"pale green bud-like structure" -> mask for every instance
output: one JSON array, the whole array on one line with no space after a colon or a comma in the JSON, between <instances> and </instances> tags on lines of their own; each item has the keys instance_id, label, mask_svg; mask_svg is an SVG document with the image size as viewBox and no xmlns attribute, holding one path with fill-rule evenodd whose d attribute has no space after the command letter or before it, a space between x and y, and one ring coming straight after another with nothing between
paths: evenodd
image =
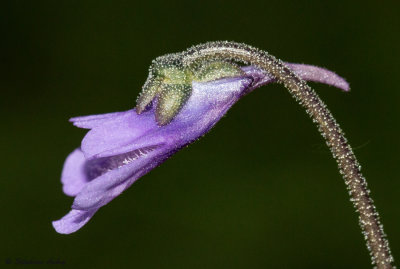
<instances>
[{"instance_id":1,"label":"pale green bud-like structure","mask_svg":"<svg viewBox=\"0 0 400 269\"><path fill-rule=\"evenodd\" d=\"M216 61L212 60L203 62L200 64L193 63L193 64L185 67L182 63L182 54L169 54L156 58L153 62L150 68L148 78L137 101L137 114L142 113L153 100L156 100L156 106L155 115L157 123L161 126L168 124L179 112L190 97L192 90L192 82L207 82L223 78L240 76L244 74L239 65L233 62L220 60Z\"/></svg>"}]
</instances>

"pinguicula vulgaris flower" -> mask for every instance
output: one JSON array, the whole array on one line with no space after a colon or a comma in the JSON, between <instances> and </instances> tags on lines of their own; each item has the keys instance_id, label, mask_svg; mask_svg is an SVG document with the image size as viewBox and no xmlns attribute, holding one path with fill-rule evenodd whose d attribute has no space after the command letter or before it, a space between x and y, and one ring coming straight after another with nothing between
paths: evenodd
<instances>
[{"instance_id":1,"label":"pinguicula vulgaris flower","mask_svg":"<svg viewBox=\"0 0 400 269\"><path fill-rule=\"evenodd\" d=\"M170 54L160 57L153 61L148 78L138 99L136 108L127 111L73 118L69 120L76 126L90 130L83 139L80 147L74 150L65 161L61 179L64 193L75 198L70 212L59 220L52 223L58 233L69 234L75 232L88 222L98 209L108 203L130 186L138 179L162 163L180 149L206 134L239 99L256 88L274 82L283 83L319 125L321 131L325 136L342 172L346 174L352 167L340 163L341 158L348 158L352 156L341 143L341 139L336 133L341 131L335 121L330 120L330 115L318 97L304 82L304 80L324 83L348 91L349 87L346 81L332 72L325 69L309 65L284 63L266 53L246 45L232 42L212 42L193 47L182 53ZM387 254L386 261L390 263L391 256L388 247L383 246L380 251ZM346 185L352 190L352 184L345 174ZM369 230L362 226L367 235ZM362 211L355 205L361 216ZM369 247L375 247L368 241ZM372 260L377 259L377 253ZM358 164L354 158L354 165Z\"/></svg>"},{"instance_id":2,"label":"pinguicula vulgaris flower","mask_svg":"<svg viewBox=\"0 0 400 269\"><path fill-rule=\"evenodd\" d=\"M75 197L72 209L67 215L60 220L53 222L54 228L60 233L72 233L82 227L93 215L100 208L109 202L127 188L136 180L160 164L179 149L199 138L210 130L236 101L240 99L243 95L257 87L274 81L273 77L259 69L247 65L242 76L226 78L208 82L193 82L192 93L182 109L169 124L162 126L158 125L155 118L155 105L138 115L135 109L121 112L72 118L70 121L77 127L90 129L82 142L81 147L73 151L66 159L62 174L63 191L67 195ZM304 79L322 82L348 90L348 84L334 73L314 66L289 64Z\"/></svg>"}]
</instances>

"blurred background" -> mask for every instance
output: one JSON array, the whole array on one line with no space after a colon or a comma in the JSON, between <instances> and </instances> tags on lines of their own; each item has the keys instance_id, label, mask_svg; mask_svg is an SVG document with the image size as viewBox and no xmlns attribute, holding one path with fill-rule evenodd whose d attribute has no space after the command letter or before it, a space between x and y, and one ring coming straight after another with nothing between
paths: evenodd
<instances>
[{"instance_id":1,"label":"blurred background","mask_svg":"<svg viewBox=\"0 0 400 269\"><path fill-rule=\"evenodd\" d=\"M53 229L50 223L68 213L73 199L62 194L60 176L65 157L78 146L86 131L72 126L67 119L75 116L127 110L132 108L146 78L151 60L163 54L181 51L192 45L212 40L232 40L256 46L286 61L318 65L334 71L348 80L352 89L349 94L325 85L311 83L341 124L361 163L383 222L395 258L400 265L400 228L399 132L400 128L399 47L400 6L397 1L312 1L175 1L19 1L2 2L0 55L1 163L0 197L1 223L0 268L12 267L18 260L63 262L66 268L371 268L369 255L344 183L326 146L310 119L281 85L271 85L260 88L237 103L209 134L176 155L141 179L122 195L100 210L85 227L72 235L59 235Z\"/></svg>"}]
</instances>

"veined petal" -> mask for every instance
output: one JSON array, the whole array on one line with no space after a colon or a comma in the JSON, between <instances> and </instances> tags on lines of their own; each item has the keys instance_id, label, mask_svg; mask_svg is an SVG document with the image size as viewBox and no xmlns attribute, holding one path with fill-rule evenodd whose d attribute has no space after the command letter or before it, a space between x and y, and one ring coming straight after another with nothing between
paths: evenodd
<instances>
[{"instance_id":1,"label":"veined petal","mask_svg":"<svg viewBox=\"0 0 400 269\"><path fill-rule=\"evenodd\" d=\"M157 166L169 156L167 152L171 152L171 149L161 146L153 150L133 161L119 168L111 170L96 178L86 185L76 197L72 206L73 209L84 210L89 210L103 206L112 200L139 178Z\"/></svg>"}]
</instances>

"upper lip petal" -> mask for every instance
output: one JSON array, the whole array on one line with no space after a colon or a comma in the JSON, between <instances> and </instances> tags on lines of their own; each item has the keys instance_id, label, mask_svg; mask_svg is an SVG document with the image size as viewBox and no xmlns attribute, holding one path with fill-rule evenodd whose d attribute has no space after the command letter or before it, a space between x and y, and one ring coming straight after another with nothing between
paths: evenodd
<instances>
[{"instance_id":1,"label":"upper lip petal","mask_svg":"<svg viewBox=\"0 0 400 269\"><path fill-rule=\"evenodd\" d=\"M87 129L91 129L109 121L113 121L115 118L123 115L129 111L125 111L123 112L116 112L103 114L95 115L83 116L71 118L69 121L73 123L73 125L78 126L76 127Z\"/></svg>"},{"instance_id":2,"label":"upper lip petal","mask_svg":"<svg viewBox=\"0 0 400 269\"><path fill-rule=\"evenodd\" d=\"M152 132L158 128L154 120L154 115L149 112L145 112L138 116L134 110L130 110L125 112L122 112L111 120L107 119L98 124L88 132L82 141L81 148L86 158L89 159L111 156L120 154L140 148L162 143L162 141L139 141L141 137L145 136L147 133Z\"/></svg>"}]
</instances>

